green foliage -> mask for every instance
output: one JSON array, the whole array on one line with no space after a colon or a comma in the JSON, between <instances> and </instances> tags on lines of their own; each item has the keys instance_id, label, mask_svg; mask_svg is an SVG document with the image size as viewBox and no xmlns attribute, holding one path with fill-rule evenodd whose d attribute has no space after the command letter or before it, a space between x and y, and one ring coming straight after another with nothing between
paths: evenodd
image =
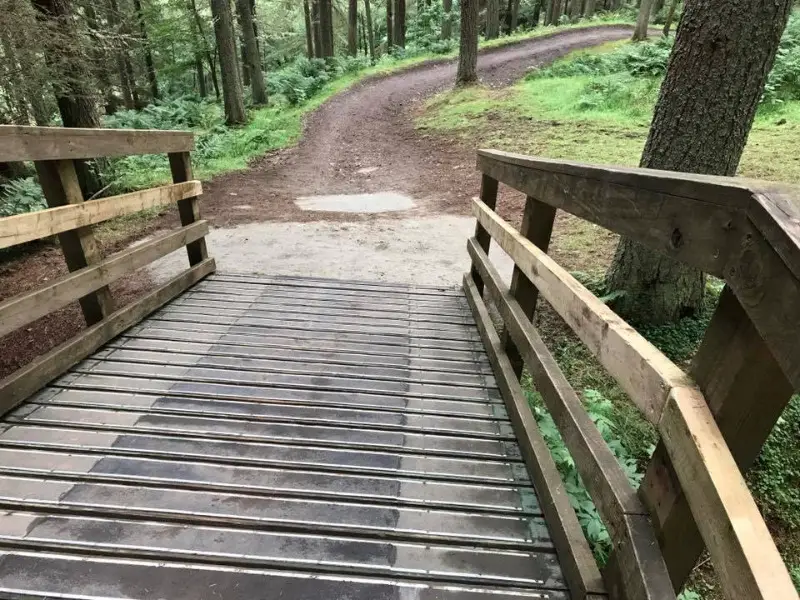
<instances>
[{"instance_id":1,"label":"green foliage","mask_svg":"<svg viewBox=\"0 0 800 600\"><path fill-rule=\"evenodd\" d=\"M572 506L575 511L596 558L601 564L605 564L612 548L610 537L588 492L581 479L573 458L568 451L551 415L547 412L539 395L532 387L530 380L526 379L524 386L527 398L540 429L561 475ZM634 487L638 487L643 475L637 469L637 462L625 449L619 438L618 432L613 420L614 407L599 391L588 389L584 391L584 405L589 415Z\"/></svg>"},{"instance_id":2,"label":"green foliage","mask_svg":"<svg viewBox=\"0 0 800 600\"><path fill-rule=\"evenodd\" d=\"M155 129L163 130L172 129L191 129L212 127L220 121L218 107L213 103L189 96L149 105L140 111L134 110L121 110L112 115L104 117L104 126L111 128Z\"/></svg>"},{"instance_id":3,"label":"green foliage","mask_svg":"<svg viewBox=\"0 0 800 600\"><path fill-rule=\"evenodd\" d=\"M781 40L775 64L768 79L762 101L768 104L775 104L784 102L788 100L800 100L800 14L793 13Z\"/></svg>"},{"instance_id":4,"label":"green foliage","mask_svg":"<svg viewBox=\"0 0 800 600\"><path fill-rule=\"evenodd\" d=\"M790 402L771 434L749 476L751 487L755 490L761 509L766 516L778 520L794 531L800 530L800 448L797 443L800 438L800 396L795 396Z\"/></svg>"},{"instance_id":5,"label":"green foliage","mask_svg":"<svg viewBox=\"0 0 800 600\"><path fill-rule=\"evenodd\" d=\"M46 209L47 205L42 192L41 188L35 178L30 177L12 180L6 184L0 186L0 217L12 216L18 214Z\"/></svg>"},{"instance_id":6,"label":"green foliage","mask_svg":"<svg viewBox=\"0 0 800 600\"><path fill-rule=\"evenodd\" d=\"M691 589L686 589L678 595L677 600L702 600L701 594Z\"/></svg>"}]
</instances>

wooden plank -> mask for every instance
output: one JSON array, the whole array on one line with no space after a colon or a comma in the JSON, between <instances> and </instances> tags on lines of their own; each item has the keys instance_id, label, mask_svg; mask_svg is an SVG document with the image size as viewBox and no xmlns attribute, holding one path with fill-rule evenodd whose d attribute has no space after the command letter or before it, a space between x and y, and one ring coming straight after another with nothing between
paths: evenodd
<instances>
[{"instance_id":1,"label":"wooden plank","mask_svg":"<svg viewBox=\"0 0 800 600\"><path fill-rule=\"evenodd\" d=\"M712 186L712 190L728 193L723 197L731 202L722 204L699 201L695 198L679 195L681 183L673 173L668 180L674 185L655 192L639 186L647 184L648 177L639 175L614 178L598 179L604 173L613 169L576 165L566 173L538 170L479 155L478 168L501 182L563 210L604 227L715 276L721 276L730 255L740 244L746 233L746 216L744 212L747 188ZM655 181L664 182L660 173Z\"/></svg>"},{"instance_id":2,"label":"wooden plank","mask_svg":"<svg viewBox=\"0 0 800 600\"><path fill-rule=\"evenodd\" d=\"M0 249L58 234L78 228L102 222L112 218L173 203L186 198L194 197L202 193L202 187L199 181L190 181L185 183L175 184L150 189L86 202L81 204L64 205L40 211L12 216L0 219ZM49 184L50 178L46 173L44 186Z\"/></svg>"},{"instance_id":3,"label":"wooden plank","mask_svg":"<svg viewBox=\"0 0 800 600\"><path fill-rule=\"evenodd\" d=\"M721 295L720 302L693 363L691 373L702 391L724 438L740 470L745 473L755 459L792 395L792 387L730 288L726 287ZM659 532L660 544L676 591L682 587L705 546L663 444L659 443L647 470L640 492L652 515Z\"/></svg>"},{"instance_id":4,"label":"wooden plank","mask_svg":"<svg viewBox=\"0 0 800 600\"><path fill-rule=\"evenodd\" d=\"M75 210L81 210L85 205L74 162L70 160L37 162L36 167L38 175L48 206L65 208L69 205ZM83 226L60 234L59 239L68 269L72 272L97 263L103 259L90 226ZM114 302L108 287L103 287L80 298L80 304L87 325L92 325L100 321L114 310Z\"/></svg>"},{"instance_id":5,"label":"wooden plank","mask_svg":"<svg viewBox=\"0 0 800 600\"><path fill-rule=\"evenodd\" d=\"M481 183L480 197L482 202L493 210L495 209L498 195L498 181L483 173ZM491 235L485 230L479 221L476 225L475 237L481 248L488 254L491 241ZM483 290L483 284L477 271L474 268L471 273L477 289L481 294Z\"/></svg>"},{"instance_id":6,"label":"wooden plank","mask_svg":"<svg viewBox=\"0 0 800 600\"><path fill-rule=\"evenodd\" d=\"M554 225L557 209L532 197L527 196L520 230L520 234L542 250L547 253ZM529 321L533 320L535 310L538 297L538 290L515 264L513 271L510 291L512 296L516 299ZM503 330L501 337L504 346L515 372L520 377L522 372L523 364L521 356L507 332Z\"/></svg>"},{"instance_id":7,"label":"wooden plank","mask_svg":"<svg viewBox=\"0 0 800 600\"><path fill-rule=\"evenodd\" d=\"M215 270L215 263L213 259L208 259L202 263L194 266L138 300L118 310L99 323L86 329L77 336L67 341L0 381L0 414L4 414L68 369L85 358L104 344L128 328L134 325L191 286Z\"/></svg>"},{"instance_id":8,"label":"wooden plank","mask_svg":"<svg viewBox=\"0 0 800 600\"><path fill-rule=\"evenodd\" d=\"M193 175L190 154L186 152L169 154L170 167L174 183L178 184L192 180ZM200 220L200 210L199 197L201 190L193 196L186 197L178 201L178 207L181 223L184 227ZM187 253L190 266L200 263L208 257L205 238L201 238L187 245Z\"/></svg>"},{"instance_id":9,"label":"wooden plank","mask_svg":"<svg viewBox=\"0 0 800 600\"><path fill-rule=\"evenodd\" d=\"M208 233L208 225L206 221L202 221L176 231L165 234L135 247L127 249L95 264L73 272L54 281L42 288L12 297L0 304L0 337L37 319L63 307L85 295L106 286L120 277L136 270L176 250Z\"/></svg>"},{"instance_id":10,"label":"wooden plank","mask_svg":"<svg viewBox=\"0 0 800 600\"><path fill-rule=\"evenodd\" d=\"M573 600L608 598L604 583L571 504L560 475L528 405L524 393L507 357L479 292L470 275L466 274L463 282L464 290L482 338L515 431L527 469L537 491L542 511L545 516Z\"/></svg>"},{"instance_id":11,"label":"wooden plank","mask_svg":"<svg viewBox=\"0 0 800 600\"><path fill-rule=\"evenodd\" d=\"M530 371L534 383L556 424L603 521L607 525L616 552L620 553L614 568L609 571L611 581L617 582L625 598L669 598L674 596L666 566L658 548L657 540L646 510L638 498L635 491L553 357L518 303L503 284L500 275L473 238L468 243L468 250L484 282L486 293L491 297L501 316L509 333Z\"/></svg>"},{"instance_id":12,"label":"wooden plank","mask_svg":"<svg viewBox=\"0 0 800 600\"><path fill-rule=\"evenodd\" d=\"M798 596L788 572L741 474L701 393L695 388L676 388L670 393L659 428L666 447L712 559L726 597L731 598L796 600Z\"/></svg>"},{"instance_id":13,"label":"wooden plank","mask_svg":"<svg viewBox=\"0 0 800 600\"><path fill-rule=\"evenodd\" d=\"M194 136L191 132L177 131L77 128L41 127L2 125L0 129L0 162L19 161L35 161L69 159L79 159L190 151L194 149Z\"/></svg>"},{"instance_id":14,"label":"wooden plank","mask_svg":"<svg viewBox=\"0 0 800 600\"><path fill-rule=\"evenodd\" d=\"M796 277L800 279L800 188L776 184L764 189L764 184L758 184L748 211L750 219L786 264Z\"/></svg>"},{"instance_id":15,"label":"wooden plank","mask_svg":"<svg viewBox=\"0 0 800 600\"><path fill-rule=\"evenodd\" d=\"M495 241L509 254L516 264L625 390L646 418L653 423L658 423L669 390L673 387L687 387L691 385L690 379L666 357L545 253L523 237L481 201L473 200L473 212Z\"/></svg>"}]
</instances>

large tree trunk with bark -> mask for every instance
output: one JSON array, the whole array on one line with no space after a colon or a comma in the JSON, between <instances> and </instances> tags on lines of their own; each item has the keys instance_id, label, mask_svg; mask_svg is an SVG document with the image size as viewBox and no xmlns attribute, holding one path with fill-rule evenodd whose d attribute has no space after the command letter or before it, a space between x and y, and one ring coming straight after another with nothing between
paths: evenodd
<instances>
[{"instance_id":1,"label":"large tree trunk with bark","mask_svg":"<svg viewBox=\"0 0 800 600\"><path fill-rule=\"evenodd\" d=\"M569 11L570 21L575 22L579 20L581 15L583 0L570 0Z\"/></svg>"},{"instance_id":2,"label":"large tree trunk with bark","mask_svg":"<svg viewBox=\"0 0 800 600\"><path fill-rule=\"evenodd\" d=\"M250 0L236 0L243 40L244 70L248 73L251 87L253 104L258 106L268 104L268 99L256 36L254 17Z\"/></svg>"},{"instance_id":3,"label":"large tree trunk with bark","mask_svg":"<svg viewBox=\"0 0 800 600\"><path fill-rule=\"evenodd\" d=\"M53 87L59 112L64 127L100 128L100 119L90 78L91 68L86 62L87 55L80 33L76 27L69 0L33 0L33 4L38 12L38 17L44 21L50 30L49 34L42 44L46 61L56 78ZM85 195L89 196L99 191L102 187L99 175L94 167L84 162L75 162L81 187Z\"/></svg>"},{"instance_id":4,"label":"large tree trunk with bark","mask_svg":"<svg viewBox=\"0 0 800 600\"><path fill-rule=\"evenodd\" d=\"M586 0L584 12L584 18L591 18L594 14L596 10L596 0Z\"/></svg>"},{"instance_id":5,"label":"large tree trunk with bark","mask_svg":"<svg viewBox=\"0 0 800 600\"><path fill-rule=\"evenodd\" d=\"M199 53L195 53L195 67L196 75L198 86L198 90L200 98L207 98L207 88L205 78L205 74L201 55Z\"/></svg>"},{"instance_id":6,"label":"large tree trunk with bark","mask_svg":"<svg viewBox=\"0 0 800 600\"><path fill-rule=\"evenodd\" d=\"M633 41L641 41L647 39L649 22L654 0L641 0L636 24L633 35Z\"/></svg>"},{"instance_id":7,"label":"large tree trunk with bark","mask_svg":"<svg viewBox=\"0 0 800 600\"><path fill-rule=\"evenodd\" d=\"M519 16L520 0L511 0L510 22L509 33L513 33L517 30L519 23ZM535 27L538 25L538 17L540 8L541 0L537 0L534 10L535 18L531 26Z\"/></svg>"},{"instance_id":8,"label":"large tree trunk with bark","mask_svg":"<svg viewBox=\"0 0 800 600\"><path fill-rule=\"evenodd\" d=\"M333 25L332 18L332 0L318 0L320 13L320 25L322 49L321 56L324 58L333 57L334 53Z\"/></svg>"},{"instance_id":9,"label":"large tree trunk with bark","mask_svg":"<svg viewBox=\"0 0 800 600\"><path fill-rule=\"evenodd\" d=\"M477 81L478 22L479 11L478 6L478 0L462 0L461 9L460 45L456 84L460 85L467 84Z\"/></svg>"},{"instance_id":10,"label":"large tree trunk with bark","mask_svg":"<svg viewBox=\"0 0 800 600\"><path fill-rule=\"evenodd\" d=\"M449 40L452 36L452 0L443 0L443 13L444 11L441 33L442 40Z\"/></svg>"},{"instance_id":11,"label":"large tree trunk with bark","mask_svg":"<svg viewBox=\"0 0 800 600\"><path fill-rule=\"evenodd\" d=\"M348 53L352 56L356 56L358 43L357 36L358 12L358 0L348 0Z\"/></svg>"},{"instance_id":12,"label":"large tree trunk with bark","mask_svg":"<svg viewBox=\"0 0 800 600\"><path fill-rule=\"evenodd\" d=\"M369 54L371 61L375 62L375 39L373 22L372 17L370 0L364 0L366 24L367 24L367 31Z\"/></svg>"},{"instance_id":13,"label":"large tree trunk with bark","mask_svg":"<svg viewBox=\"0 0 800 600\"><path fill-rule=\"evenodd\" d=\"M155 65L148 37L141 0L133 0L135 13L139 28L139 35L144 51L146 69L151 96L152 100L158 100L160 96Z\"/></svg>"},{"instance_id":14,"label":"large tree trunk with bark","mask_svg":"<svg viewBox=\"0 0 800 600\"><path fill-rule=\"evenodd\" d=\"M406 0L395 0L394 23L393 41L395 46L402 48L405 48L406 25Z\"/></svg>"},{"instance_id":15,"label":"large tree trunk with bark","mask_svg":"<svg viewBox=\"0 0 800 600\"><path fill-rule=\"evenodd\" d=\"M309 0L303 0L304 18L306 42L307 56L311 60L315 55L313 39L313 33L311 15L309 4Z\"/></svg>"},{"instance_id":16,"label":"large tree trunk with bark","mask_svg":"<svg viewBox=\"0 0 800 600\"><path fill-rule=\"evenodd\" d=\"M217 42L222 80L223 98L226 121L227 125L240 125L245 123L247 118L244 103L242 85L239 73L235 37L231 11L227 0L211 0L211 7L214 20L215 35Z\"/></svg>"},{"instance_id":17,"label":"large tree trunk with bark","mask_svg":"<svg viewBox=\"0 0 800 600\"><path fill-rule=\"evenodd\" d=\"M394 27L393 6L393 0L386 0L386 15L387 37L387 53L391 54L393 50L394 43L393 34Z\"/></svg>"},{"instance_id":18,"label":"large tree trunk with bark","mask_svg":"<svg viewBox=\"0 0 800 600\"><path fill-rule=\"evenodd\" d=\"M195 31L196 39L203 48L203 53L208 64L212 79L212 82L217 100L219 100L221 95L216 70L216 64L209 45L202 19L196 7L196 0L189 0L187 7L193 18L195 25Z\"/></svg>"},{"instance_id":19,"label":"large tree trunk with bark","mask_svg":"<svg viewBox=\"0 0 800 600\"><path fill-rule=\"evenodd\" d=\"M317 58L323 58L322 26L321 25L321 0L312 0L312 29L314 41L314 56Z\"/></svg>"},{"instance_id":20,"label":"large tree trunk with bark","mask_svg":"<svg viewBox=\"0 0 800 600\"><path fill-rule=\"evenodd\" d=\"M487 0L486 5L486 24L485 35L486 39L494 39L499 37L499 22L500 4L499 0Z\"/></svg>"},{"instance_id":21,"label":"large tree trunk with bark","mask_svg":"<svg viewBox=\"0 0 800 600\"><path fill-rule=\"evenodd\" d=\"M533 28L538 27L541 15L542 4L545 0L536 0L534 7L532 18L530 23ZM517 15L519 8L519 3L517 0L516 5Z\"/></svg>"},{"instance_id":22,"label":"large tree trunk with bark","mask_svg":"<svg viewBox=\"0 0 800 600\"><path fill-rule=\"evenodd\" d=\"M773 65L779 42L791 10L792 0L766 0L732 3L727 0L696 0L686 3L640 166L675 171L730 176L735 174L769 73ZM698 311L702 305L705 279L700 272L628 240L621 240L606 278L608 290L625 292L614 304L615 310L635 323L668 322ZM681 231L676 231L674 236L680 244Z\"/></svg>"}]
</instances>

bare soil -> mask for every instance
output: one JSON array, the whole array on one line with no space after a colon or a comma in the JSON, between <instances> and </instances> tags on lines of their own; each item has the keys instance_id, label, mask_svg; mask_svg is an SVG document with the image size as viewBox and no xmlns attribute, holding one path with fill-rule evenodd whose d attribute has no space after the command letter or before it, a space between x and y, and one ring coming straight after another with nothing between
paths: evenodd
<instances>
[{"instance_id":1,"label":"bare soil","mask_svg":"<svg viewBox=\"0 0 800 600\"><path fill-rule=\"evenodd\" d=\"M254 162L248 170L226 174L204 184L203 214L216 228L260 222L307 222L312 221L355 222L402 218L424 218L436 215L468 215L469 199L476 195L480 180L474 168L474 146L426 135L414 128L413 115L422 101L452 85L455 77L455 60L426 63L394 75L369 79L328 101L308 118L302 140L297 147L273 153ZM521 78L529 69L551 62L571 51L627 37L632 29L622 26L600 26L563 32L485 51L479 57L479 75L483 84L500 87ZM77 303L0 339L0 378L6 375L79 332L85 326ZM36 287L67 272L59 248L46 243L15 258L0 258L0 301ZM415 199L415 209L383 214L332 213L300 210L294 203L298 196L321 194L379 192L389 191L404 193ZM110 253L154 231L173 228L177 222L177 210L168 210L113 240L104 251ZM118 307L127 303L153 286L149 273L141 271L117 282L112 288ZM518 218L523 199L516 194L503 203L503 212L513 219Z\"/></svg>"}]
</instances>

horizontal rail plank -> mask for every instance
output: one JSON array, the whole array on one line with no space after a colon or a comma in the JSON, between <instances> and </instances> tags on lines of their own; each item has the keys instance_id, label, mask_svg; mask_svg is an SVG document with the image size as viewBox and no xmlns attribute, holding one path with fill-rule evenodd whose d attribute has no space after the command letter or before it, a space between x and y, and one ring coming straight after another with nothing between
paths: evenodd
<instances>
[{"instance_id":1,"label":"horizontal rail plank","mask_svg":"<svg viewBox=\"0 0 800 600\"><path fill-rule=\"evenodd\" d=\"M659 428L683 490L714 564L720 575L721 584L727 598L780 599L790 600L799 598L794 585L757 507L702 394L695 388L678 388L671 391Z\"/></svg>"},{"instance_id":2,"label":"horizontal rail plank","mask_svg":"<svg viewBox=\"0 0 800 600\"><path fill-rule=\"evenodd\" d=\"M208 224L205 220L194 224L115 254L98 263L70 273L39 289L12 297L0 304L0 337L37 319L63 307L87 294L107 285L121 277L138 269L208 234Z\"/></svg>"},{"instance_id":3,"label":"horizontal rail plank","mask_svg":"<svg viewBox=\"0 0 800 600\"><path fill-rule=\"evenodd\" d=\"M195 283L215 270L215 263L213 259L208 259L182 273L140 299L116 311L102 321L83 331L77 336L67 341L0 381L0 414L3 414L24 400L30 395L83 359L120 333L138 322Z\"/></svg>"},{"instance_id":4,"label":"horizontal rail plank","mask_svg":"<svg viewBox=\"0 0 800 600\"><path fill-rule=\"evenodd\" d=\"M463 285L466 296L472 310L505 401L510 418L517 434L520 447L527 469L539 496L541 509L549 526L552 539L558 553L564 575L574 600L607 598L604 584L596 563L571 504L562 480L544 439L541 434L519 383L482 299L470 274L465 274Z\"/></svg>"},{"instance_id":5,"label":"horizontal rail plank","mask_svg":"<svg viewBox=\"0 0 800 600\"><path fill-rule=\"evenodd\" d=\"M96 200L7 217L0 219L0 249L35 240L105 221L117 217L147 209L167 205L180 200L202 194L202 185L198 180L183 183L173 184Z\"/></svg>"},{"instance_id":6,"label":"horizontal rail plank","mask_svg":"<svg viewBox=\"0 0 800 600\"><path fill-rule=\"evenodd\" d=\"M492 237L530 280L623 388L648 420L657 425L670 389L674 387L690 387L692 383L687 375L545 253L528 240L479 200L473 200L473 212Z\"/></svg>"},{"instance_id":7,"label":"horizontal rail plank","mask_svg":"<svg viewBox=\"0 0 800 600\"><path fill-rule=\"evenodd\" d=\"M583 405L521 307L504 284L500 275L474 237L468 243L468 251L489 295L501 316L509 334L530 372L535 385L554 420L603 521L607 525L613 541L622 554L615 564L614 579L628 592L621 597L675 598L665 563L658 549L658 543L646 510L619 464L589 416Z\"/></svg>"},{"instance_id":8,"label":"horizontal rail plank","mask_svg":"<svg viewBox=\"0 0 800 600\"><path fill-rule=\"evenodd\" d=\"M187 152L194 149L194 136L191 132L179 131L116 129L44 127L1 125L0 130L0 162L55 160L62 159L81 159L149 154L164 154L172 152Z\"/></svg>"}]
</instances>

